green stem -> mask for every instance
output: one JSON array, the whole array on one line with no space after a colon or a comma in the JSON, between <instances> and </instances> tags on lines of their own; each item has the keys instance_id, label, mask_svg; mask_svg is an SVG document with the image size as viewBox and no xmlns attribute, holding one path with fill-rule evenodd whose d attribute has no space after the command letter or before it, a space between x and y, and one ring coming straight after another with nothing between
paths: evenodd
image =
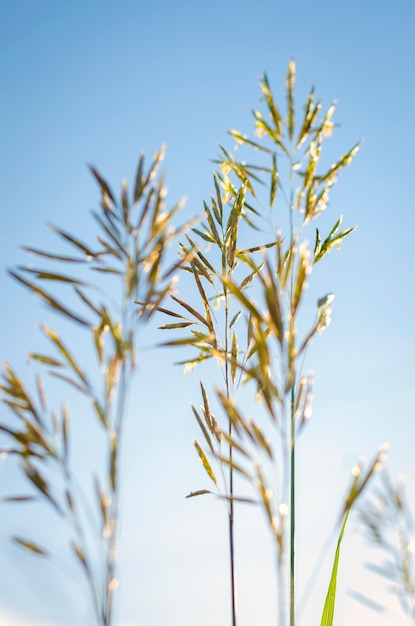
<instances>
[{"instance_id":1,"label":"green stem","mask_svg":"<svg viewBox=\"0 0 415 626\"><path fill-rule=\"evenodd\" d=\"M291 390L291 438L290 461L290 626L295 626L295 489L296 485L295 478L295 394L295 387L294 384Z\"/></svg>"},{"instance_id":2,"label":"green stem","mask_svg":"<svg viewBox=\"0 0 415 626\"><path fill-rule=\"evenodd\" d=\"M289 595L290 599L290 626L295 626L295 490L296 486L295 465L295 387L295 371L290 394L290 486L290 539L289 543L290 557L290 591ZM294 234L293 213L294 189L294 156L291 157L290 178L290 218L291 244L293 241ZM294 268L291 273L291 283L290 304L292 303L294 284ZM292 313L292 305L291 308L291 315Z\"/></svg>"}]
</instances>

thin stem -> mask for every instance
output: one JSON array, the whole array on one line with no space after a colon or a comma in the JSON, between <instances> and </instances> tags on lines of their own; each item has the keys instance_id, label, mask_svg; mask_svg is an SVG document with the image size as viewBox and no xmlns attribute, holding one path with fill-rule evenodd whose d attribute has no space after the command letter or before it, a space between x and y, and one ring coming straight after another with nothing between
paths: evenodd
<instances>
[{"instance_id":1,"label":"thin stem","mask_svg":"<svg viewBox=\"0 0 415 626\"><path fill-rule=\"evenodd\" d=\"M70 516L67 521L72 523L72 527L75 532L80 548L84 554L86 566L85 571L88 585L90 589L94 611L97 619L97 624L102 624L105 620L103 607L102 607L90 564L91 562L87 553L87 542L82 524L76 512L72 475L68 466L67 460L64 458L61 462L66 488L67 497L71 499L71 506L69 506Z\"/></svg>"},{"instance_id":2,"label":"thin stem","mask_svg":"<svg viewBox=\"0 0 415 626\"><path fill-rule=\"evenodd\" d=\"M111 494L112 504L111 534L109 539L107 572L106 583L106 619L105 626L110 626L112 622L113 604L113 598L116 585L116 575L119 526L119 505L120 493L118 471L118 459L120 455L120 447L122 435L125 412L125 405L127 390L127 370L125 356L121 366L120 383L117 411L115 426L115 432L108 434L116 438L115 465L115 479Z\"/></svg>"},{"instance_id":3,"label":"thin stem","mask_svg":"<svg viewBox=\"0 0 415 626\"><path fill-rule=\"evenodd\" d=\"M230 462L229 469L229 511L228 515L230 567L231 587L231 606L232 626L236 626L237 622L236 591L236 586L234 548L234 503L233 498L234 490L233 481L234 477L232 464L233 454L233 447L231 443L229 445L229 458ZM225 352L226 356L225 363L225 380L227 397L230 398L229 363L228 353L229 349L228 325L229 321L229 304L228 289L224 285L225 309ZM229 418L228 427L229 438L231 439L233 434L232 423Z\"/></svg>"},{"instance_id":4,"label":"thin stem","mask_svg":"<svg viewBox=\"0 0 415 626\"><path fill-rule=\"evenodd\" d=\"M290 554L289 560L290 562L290 591L289 595L290 599L290 626L295 626L295 490L296 486L295 467L295 393L295 370L290 395L290 425L291 429L290 444L290 532L289 548ZM294 158L292 155L290 170L290 218L291 244L293 241L294 234L293 217L294 185ZM292 302L294 287L294 274L292 270L291 275L291 288L290 301ZM293 314L291 305L291 315Z\"/></svg>"},{"instance_id":5,"label":"thin stem","mask_svg":"<svg viewBox=\"0 0 415 626\"><path fill-rule=\"evenodd\" d=\"M286 539L287 533L285 516L280 516L281 524L282 541L279 550L279 558L278 562L279 572L279 619L278 626L286 626L287 622L287 601L288 597L287 593L288 587L287 564L287 556ZM290 466L289 443L289 431L284 427L281 436L281 453L283 473L282 476L282 498L281 503L284 504L290 502L290 483L289 476ZM287 419L287 410L286 403L282 403L282 423L285 424Z\"/></svg>"},{"instance_id":6,"label":"thin stem","mask_svg":"<svg viewBox=\"0 0 415 626\"><path fill-rule=\"evenodd\" d=\"M233 503L232 498L230 502L229 523L229 536L230 558L231 582L231 598L232 622L232 626L236 626L236 584L235 575L234 552L234 536L233 513ZM233 473L231 468L230 475L230 479L232 475L232 482L233 480ZM233 492L233 486L230 482L232 491L230 490L231 495ZM229 449L232 449L231 445Z\"/></svg>"},{"instance_id":7,"label":"thin stem","mask_svg":"<svg viewBox=\"0 0 415 626\"><path fill-rule=\"evenodd\" d=\"M129 386L127 381L131 380L132 371L131 362L128 368L129 358L128 350L122 357L116 412L114 418L113 429L108 432L109 438L110 455L112 455L112 437L115 437L115 446L114 459L110 461L110 469L109 482L111 493L111 517L110 536L108 545L107 562L107 571L105 583L105 626L111 626L112 622L114 592L117 585L116 574L118 555L119 515L120 494L119 477L119 467L118 462L120 455L120 448L122 441L123 427L125 419L127 394ZM128 312L129 297L125 293L123 298L124 302L121 311L122 329L130 328ZM114 478L111 475L113 470L115 474ZM111 468L114 463L114 469Z\"/></svg>"},{"instance_id":8,"label":"thin stem","mask_svg":"<svg viewBox=\"0 0 415 626\"><path fill-rule=\"evenodd\" d=\"M279 606L279 626L284 626L285 622L285 603L286 603L284 578L285 560L281 550L277 557L278 561L277 565L279 576L278 594Z\"/></svg>"},{"instance_id":9,"label":"thin stem","mask_svg":"<svg viewBox=\"0 0 415 626\"><path fill-rule=\"evenodd\" d=\"M290 626L295 626L295 489L296 485L295 468L295 390L294 384L291 390L291 440L290 463Z\"/></svg>"}]
</instances>

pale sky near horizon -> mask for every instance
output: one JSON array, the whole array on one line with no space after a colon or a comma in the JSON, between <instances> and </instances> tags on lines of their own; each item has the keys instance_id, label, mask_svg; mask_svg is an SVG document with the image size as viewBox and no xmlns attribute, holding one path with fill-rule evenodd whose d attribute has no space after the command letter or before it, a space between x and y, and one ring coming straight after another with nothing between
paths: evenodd
<instances>
[{"instance_id":1,"label":"pale sky near horizon","mask_svg":"<svg viewBox=\"0 0 415 626\"><path fill-rule=\"evenodd\" d=\"M391 474L407 476L409 498L415 513L415 417L413 408L415 277L413 233L415 225L414 161L415 61L415 6L411 1L283 2L277 1L145 2L130 0L3 0L0 5L0 79L2 84L0 170L2 225L0 232L0 281L3 297L0 312L0 357L30 379L26 353L42 343L38 323L55 319L7 276L5 269L25 261L19 244L54 247L44 224L52 222L88 238L92 232L88 213L99 197L85 163L94 163L117 188L124 177L131 180L141 150L151 157L162 143L168 144L165 167L170 204L187 195L186 218L199 213L212 192L212 172L218 141L232 148L226 129L252 130L250 108L259 106L258 79L266 70L278 102L284 102L285 71L290 57L296 60L300 104L312 83L326 106L337 99L335 153L342 152L363 137L362 149L351 167L342 174L329 209L333 221L343 213L345 226L360 227L327 264L334 270L320 276L322 290L336 293L332 325L320 339L310 364L317 375L313 418L300 445L298 567L300 592L335 521L352 466L361 455L371 457L384 440L392 443L389 461ZM126 451L132 459L125 472L122 573L116 623L120 626L225 626L229 624L226 519L221 505L211 500L184 500L188 491L208 486L191 442L198 433L188 405L199 404L199 372L184 379L181 368L172 368L173 354L143 351L134 401L140 407L140 425L131 426ZM63 579L59 570L9 544L9 534L30 531L32 539L42 536L58 549L63 536L54 520L40 508L0 506L0 626L88 626L92 623L83 591L71 575ZM271 545L261 513L242 510L238 529L240 626L275 626L275 596ZM340 574L335 625L397 626L407 623L392 600L390 615L379 616L350 598L351 587L383 599L383 582L364 571L362 563L369 555L351 524L344 545L344 562ZM299 625L318 625L334 547L333 541ZM0 466L0 497L7 495L19 484L9 460ZM85 427L85 455L93 448L93 434ZM154 332L144 343L147 347L160 339Z\"/></svg>"}]
</instances>

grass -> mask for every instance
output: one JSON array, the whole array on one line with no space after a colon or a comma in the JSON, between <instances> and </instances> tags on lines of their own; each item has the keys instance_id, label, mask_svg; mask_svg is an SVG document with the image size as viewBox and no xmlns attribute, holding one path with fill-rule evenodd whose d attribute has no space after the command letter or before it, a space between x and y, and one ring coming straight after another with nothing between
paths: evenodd
<instances>
[{"instance_id":1,"label":"grass","mask_svg":"<svg viewBox=\"0 0 415 626\"><path fill-rule=\"evenodd\" d=\"M342 226L342 216L335 215L327 233L315 224L328 209L331 191L343 169L351 163L359 148L358 142L327 167L321 149L335 129L333 104L324 110L311 88L301 113L295 103L295 64L290 61L286 77L284 114L275 100L267 76L260 80L263 110L253 110L254 135L232 130L230 136L242 155L220 145L210 200L203 203L203 220L175 227L181 203L166 211L166 193L159 167L163 154L160 150L147 170L141 156L131 193L124 182L119 199L97 169L90 167L102 197L99 209L93 213L98 231L93 245L56 227L52 228L69 253L25 248L42 266L28 265L11 271L12 276L56 312L78 327L93 341L97 369L94 376L82 369L82 349L75 351L54 329L43 327L51 351L28 355L47 372L36 378L37 398L30 395L18 374L6 364L2 377L2 400L13 416L0 424L10 443L4 450L16 461L30 489L30 496L11 495L11 501L41 500L54 511L60 523L70 526L70 547L87 587L97 626L114 624L114 596L118 583L120 484L119 469L129 394L135 373L137 336L148 322L155 319L167 336L162 345L182 349L181 367L203 369L209 360L218 363L220 373L215 384L199 381L200 405L191 408L201 433L194 447L212 488L192 491L187 498L212 495L225 503L228 533L231 626L238 626L236 534L238 505L248 503L261 508L269 526L277 570L276 601L279 626L296 625L296 569L300 557L295 551L297 486L296 471L299 439L312 414L313 374L305 370L309 347L330 324L334 294L323 294L313 306L307 303L307 286L318 263L329 263L329 253L339 247L355 228ZM42 381L44 376L67 384L85 399L105 442L102 465L94 471L95 512L99 523L93 525L85 514L72 460L70 411L64 402L57 411L48 407ZM355 467L338 522L339 537L321 621L322 626L333 625L340 550L349 515L385 457L385 449L380 449L369 465ZM40 545L30 535L11 539L39 557L51 558L47 546ZM56 285L70 291L71 308L53 292ZM188 278L189 291L176 292L175 274ZM178 259L170 263L168 249L177 244ZM91 542L99 546L99 559L95 558Z\"/></svg>"}]
</instances>

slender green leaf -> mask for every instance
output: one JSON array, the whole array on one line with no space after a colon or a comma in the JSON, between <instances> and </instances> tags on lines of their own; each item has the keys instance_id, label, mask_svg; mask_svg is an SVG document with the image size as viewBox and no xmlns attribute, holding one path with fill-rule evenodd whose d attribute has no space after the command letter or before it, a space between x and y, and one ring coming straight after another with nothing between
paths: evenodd
<instances>
[{"instance_id":1,"label":"slender green leaf","mask_svg":"<svg viewBox=\"0 0 415 626\"><path fill-rule=\"evenodd\" d=\"M326 598L321 621L321 626L332 626L333 624L334 613L336 596L337 578L341 544L348 519L349 515L349 511L346 512L339 536L333 565L331 577Z\"/></svg>"}]
</instances>

